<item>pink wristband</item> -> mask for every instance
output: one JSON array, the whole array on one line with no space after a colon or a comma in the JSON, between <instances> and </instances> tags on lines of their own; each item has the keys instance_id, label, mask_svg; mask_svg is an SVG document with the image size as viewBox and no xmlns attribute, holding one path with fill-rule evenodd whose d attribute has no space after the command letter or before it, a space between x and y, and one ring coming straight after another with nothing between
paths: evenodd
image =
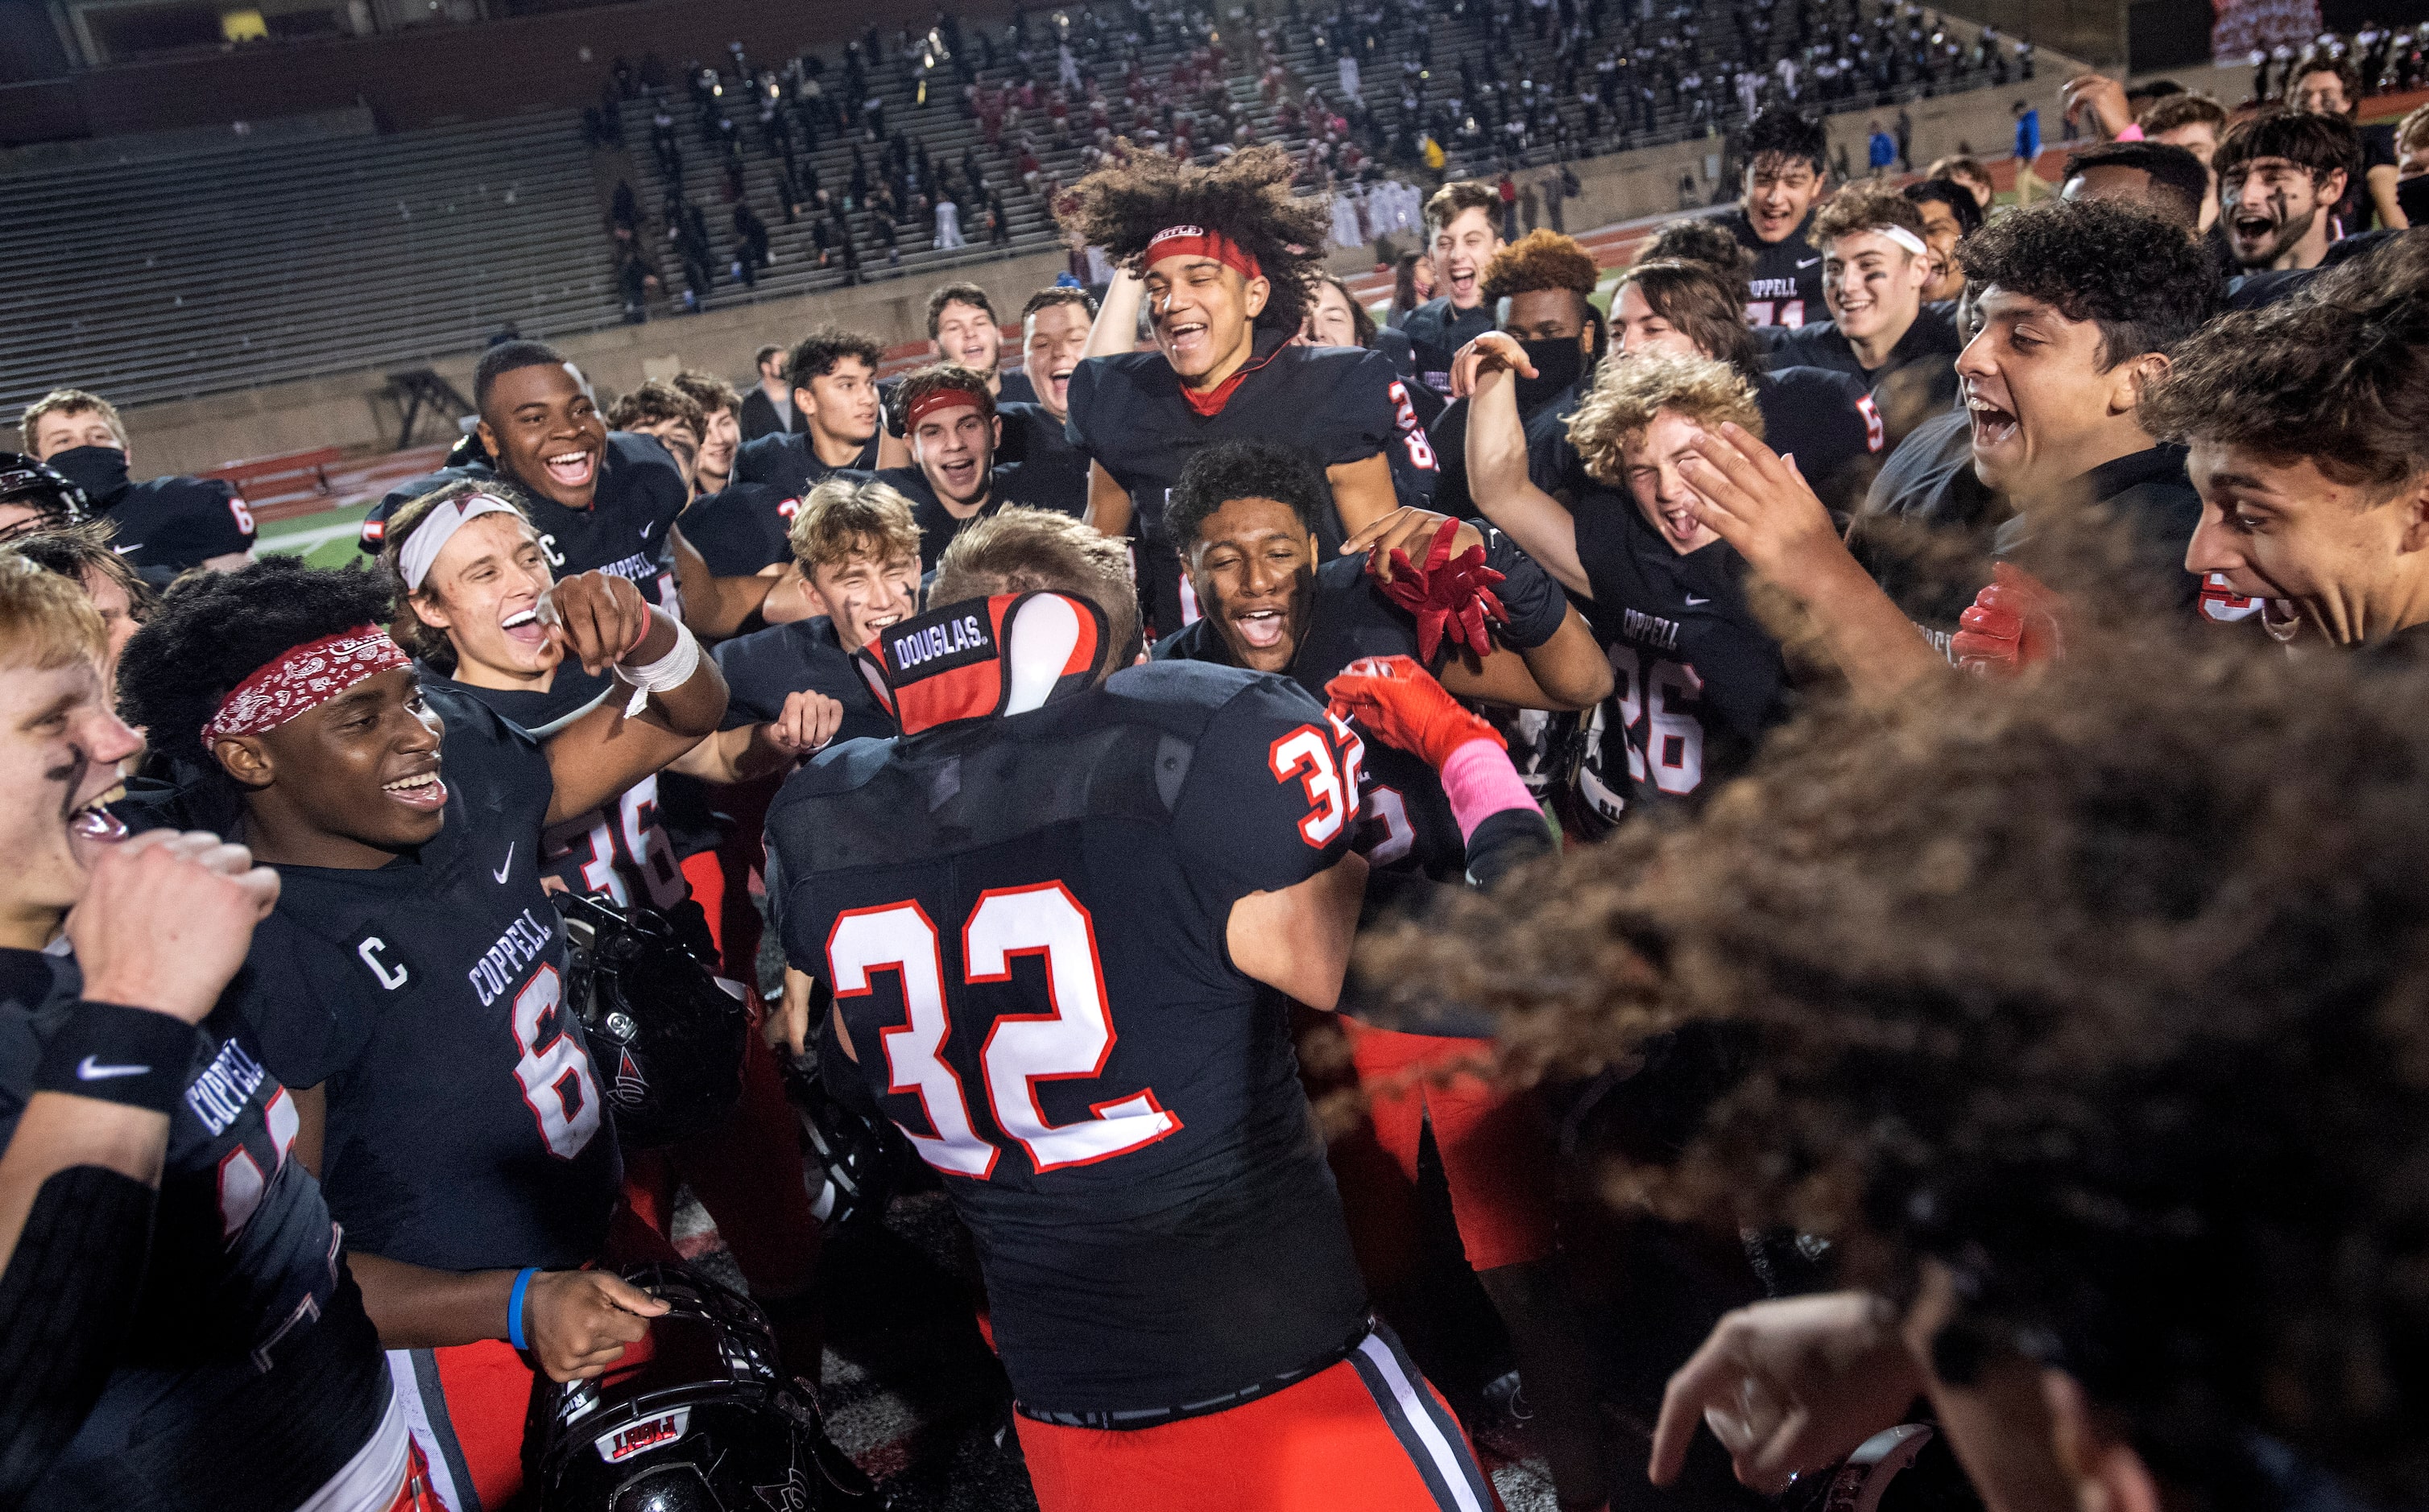
<instances>
[{"instance_id":1,"label":"pink wristband","mask_svg":"<svg viewBox=\"0 0 2429 1512\"><path fill-rule=\"evenodd\" d=\"M1479 737L1461 745L1442 764L1439 776L1463 839L1471 838L1478 826L1494 814L1519 809L1534 811L1537 807L1503 748L1494 741Z\"/></svg>"}]
</instances>

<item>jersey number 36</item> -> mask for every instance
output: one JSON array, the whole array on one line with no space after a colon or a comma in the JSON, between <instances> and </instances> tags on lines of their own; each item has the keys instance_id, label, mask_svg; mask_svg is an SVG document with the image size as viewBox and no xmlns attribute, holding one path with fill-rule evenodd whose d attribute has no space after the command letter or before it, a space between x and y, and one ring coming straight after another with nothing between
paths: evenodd
<instances>
[{"instance_id":1,"label":"jersey number 36","mask_svg":"<svg viewBox=\"0 0 2429 1512\"><path fill-rule=\"evenodd\" d=\"M1021 1145L1039 1173L1101 1161L1141 1148L1181 1128L1180 1117L1159 1107L1152 1090L1091 1105L1088 1116L1062 1126L1049 1123L1033 1086L1039 1080L1089 1078L1101 1074L1115 1042L1091 916L1060 881L985 892L963 926L961 953L967 984L1011 981L1013 957L1041 956L1052 1011L996 1016L980 1051L986 1103L997 1126ZM916 1093L934 1133L903 1130L924 1159L942 1172L985 1179L1002 1152L977 1132L961 1076L940 1055L951 1028L938 929L916 901L844 912L831 930L826 952L836 999L868 994L873 974L890 971L899 976L907 1022L880 1031L893 1093Z\"/></svg>"}]
</instances>

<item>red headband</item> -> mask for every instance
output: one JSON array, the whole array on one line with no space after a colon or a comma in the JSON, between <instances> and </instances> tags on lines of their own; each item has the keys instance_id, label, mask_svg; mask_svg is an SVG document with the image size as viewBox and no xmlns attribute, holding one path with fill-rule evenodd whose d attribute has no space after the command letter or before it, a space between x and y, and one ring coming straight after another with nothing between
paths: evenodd
<instances>
[{"instance_id":1,"label":"red headband","mask_svg":"<svg viewBox=\"0 0 2429 1512\"><path fill-rule=\"evenodd\" d=\"M216 740L257 733L281 726L382 671L410 666L410 660L386 631L365 623L296 648L255 671L232 690L201 732L206 746Z\"/></svg>"},{"instance_id":2,"label":"red headband","mask_svg":"<svg viewBox=\"0 0 2429 1512\"><path fill-rule=\"evenodd\" d=\"M1149 241L1143 260L1146 267L1171 256L1199 256L1211 258L1240 272L1244 278L1252 279L1262 276L1259 261L1225 236L1194 224L1170 226L1156 234Z\"/></svg>"},{"instance_id":3,"label":"red headband","mask_svg":"<svg viewBox=\"0 0 2429 1512\"><path fill-rule=\"evenodd\" d=\"M983 397L969 389L959 387L943 387L932 391L911 403L906 419L906 428L915 428L929 415L942 409L965 406L984 410Z\"/></svg>"}]
</instances>

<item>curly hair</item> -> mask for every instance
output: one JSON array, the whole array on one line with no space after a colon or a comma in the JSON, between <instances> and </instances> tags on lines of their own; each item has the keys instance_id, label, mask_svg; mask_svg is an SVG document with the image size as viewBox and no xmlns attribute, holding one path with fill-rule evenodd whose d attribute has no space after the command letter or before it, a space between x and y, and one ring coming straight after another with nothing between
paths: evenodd
<instances>
[{"instance_id":1,"label":"curly hair","mask_svg":"<svg viewBox=\"0 0 2429 1512\"><path fill-rule=\"evenodd\" d=\"M1746 284L1743 277L1733 277L1706 262L1687 260L1654 260L1637 262L1624 271L1611 298L1615 311L1622 290L1634 286L1653 313L1687 336L1705 355L1723 361L1751 380L1763 370L1765 353L1743 316Z\"/></svg>"},{"instance_id":2,"label":"curly hair","mask_svg":"<svg viewBox=\"0 0 2429 1512\"><path fill-rule=\"evenodd\" d=\"M231 573L187 574L170 586L148 622L129 640L121 658L118 684L122 711L128 722L145 729L151 749L177 765L210 774L233 799L234 787L201 744L201 731L239 682L293 648L364 624L385 624L396 608L388 577L356 568L316 569L298 557L272 554Z\"/></svg>"},{"instance_id":3,"label":"curly hair","mask_svg":"<svg viewBox=\"0 0 2429 1512\"><path fill-rule=\"evenodd\" d=\"M2361 71L2349 56L2313 52L2300 58L2286 78L2285 92L2289 98L2306 76L2318 73L2333 74L2338 80L2341 93L2349 107L2357 107L2364 95Z\"/></svg>"},{"instance_id":4,"label":"curly hair","mask_svg":"<svg viewBox=\"0 0 2429 1512\"><path fill-rule=\"evenodd\" d=\"M406 500L388 517L377 559L380 572L387 579L394 606L390 633L408 653L452 675L458 664L454 646L444 631L423 620L412 603L414 593L405 583L400 564L405 546L438 504L459 501L476 494L493 497L511 505L528 527L531 521L524 491L493 479L457 479Z\"/></svg>"},{"instance_id":5,"label":"curly hair","mask_svg":"<svg viewBox=\"0 0 2429 1512\"><path fill-rule=\"evenodd\" d=\"M1166 530L1184 558L1198 540L1202 521L1233 500L1264 498L1290 507L1304 531L1314 534L1333 505L1326 473L1304 450L1281 444L1255 441L1227 441L1205 446L1192 454L1171 490L1165 508Z\"/></svg>"},{"instance_id":6,"label":"curly hair","mask_svg":"<svg viewBox=\"0 0 2429 1512\"><path fill-rule=\"evenodd\" d=\"M1818 246L1826 246L1831 239L1889 227L1899 227L1921 240L1926 228L1919 207L1898 189L1875 180L1842 187L1815 215L1809 239Z\"/></svg>"},{"instance_id":7,"label":"curly hair","mask_svg":"<svg viewBox=\"0 0 2429 1512\"><path fill-rule=\"evenodd\" d=\"M976 521L956 534L940 557L927 597L929 609L1000 593L1048 590L1069 593L1094 602L1106 616L1109 633L1100 679L1131 662L1135 655L1140 615L1127 542L1102 534L1077 518L1055 511L1015 505Z\"/></svg>"},{"instance_id":8,"label":"curly hair","mask_svg":"<svg viewBox=\"0 0 2429 1512\"><path fill-rule=\"evenodd\" d=\"M830 325L814 330L792 349L785 368L786 381L794 388L806 388L813 379L829 375L840 360L849 357L863 361L873 376L884 359L884 348L872 337Z\"/></svg>"},{"instance_id":9,"label":"curly hair","mask_svg":"<svg viewBox=\"0 0 2429 1512\"><path fill-rule=\"evenodd\" d=\"M606 410L605 420L610 431L631 431L639 426L672 422L689 426L696 439L705 436L706 422L702 404L674 382L651 378L633 390L619 397Z\"/></svg>"},{"instance_id":10,"label":"curly hair","mask_svg":"<svg viewBox=\"0 0 2429 1512\"><path fill-rule=\"evenodd\" d=\"M2323 183L2330 173L2343 172L2349 186L2362 171L2362 144L2359 130L2349 118L2280 107L2263 110L2234 124L2222 137L2211 164L2221 182L2222 195L2229 174L2240 174L2246 164L2264 157L2283 158L2308 172L2315 185Z\"/></svg>"},{"instance_id":11,"label":"curly hair","mask_svg":"<svg viewBox=\"0 0 2429 1512\"><path fill-rule=\"evenodd\" d=\"M1127 164L1101 169L1081 181L1057 206L1062 221L1090 244L1100 246L1115 263L1135 269L1156 234L1177 224L1195 223L1219 233L1255 258L1271 289L1255 325L1293 334L1303 326L1314 272L1320 268L1331 227L1328 209L1319 198L1299 199L1291 193L1294 160L1278 146L1261 145L1239 151L1209 169L1176 161L1158 153L1139 153Z\"/></svg>"},{"instance_id":12,"label":"curly hair","mask_svg":"<svg viewBox=\"0 0 2429 1512\"><path fill-rule=\"evenodd\" d=\"M2093 320L2100 329L2104 370L2152 353L2168 353L2209 320L2219 300L2218 278L2203 247L2177 226L2132 205L2097 199L2048 201L1998 218L1958 246L1958 261L1970 281L2049 304L2069 320Z\"/></svg>"},{"instance_id":13,"label":"curly hair","mask_svg":"<svg viewBox=\"0 0 2429 1512\"><path fill-rule=\"evenodd\" d=\"M1792 107L1775 106L1759 112L1746 126L1739 148L1750 173L1768 156L1807 163L1817 176L1827 176L1827 132L1820 121Z\"/></svg>"},{"instance_id":14,"label":"curly hair","mask_svg":"<svg viewBox=\"0 0 2429 1512\"><path fill-rule=\"evenodd\" d=\"M2400 237L2314 279L2305 296L2257 310L2229 313L2182 344L2167 376L2137 408L2154 436L2240 446L2272 458L2310 458L2324 474L2343 484L2388 487L2406 482L2429 465L2429 254L2412 237Z\"/></svg>"},{"instance_id":15,"label":"curly hair","mask_svg":"<svg viewBox=\"0 0 2429 1512\"><path fill-rule=\"evenodd\" d=\"M1493 300L1541 290L1568 289L1587 300L1596 291L1600 272L1593 255L1573 238L1546 229L1539 229L1504 247L1486 264L1481 281L1482 296Z\"/></svg>"},{"instance_id":16,"label":"curly hair","mask_svg":"<svg viewBox=\"0 0 2429 1512\"><path fill-rule=\"evenodd\" d=\"M1638 439L1662 410L1673 412L1709 431L1732 421L1760 438L1764 424L1749 377L1727 362L1710 357L1657 353L1604 365L1567 424L1567 435L1588 474L1610 487L1625 486L1627 445Z\"/></svg>"},{"instance_id":17,"label":"curly hair","mask_svg":"<svg viewBox=\"0 0 2429 1512\"><path fill-rule=\"evenodd\" d=\"M1663 223L1637 251L1633 262L1679 261L1706 263L1743 287L1749 275L1754 257L1719 221L1706 217L1685 217Z\"/></svg>"},{"instance_id":18,"label":"curly hair","mask_svg":"<svg viewBox=\"0 0 2429 1512\"><path fill-rule=\"evenodd\" d=\"M2246 1436L2266 1432L2367 1495L2408 1495L2429 1461L2429 983L2428 682L2353 659L2299 662L2156 623L2070 639L2066 657L2017 684L1939 679L1888 711L1835 701L1776 734L1750 776L1718 794L1692 823L1642 825L1361 943L1361 973L1403 1000L1428 996L1503 1011L1505 1058L1512 1066L1611 1064L1683 1025L1741 1034L1749 1069L1700 1116L1683 1161L1606 1165L1607 1193L1730 1224L1789 1222L1840 1241L1854 1282L1893 1289L1926 1256L1959 1272L1963 1312L1935 1352L1947 1377L1988 1349L2034 1357L2074 1372L2161 1476L2229 1508L2250 1504Z\"/></svg>"}]
</instances>

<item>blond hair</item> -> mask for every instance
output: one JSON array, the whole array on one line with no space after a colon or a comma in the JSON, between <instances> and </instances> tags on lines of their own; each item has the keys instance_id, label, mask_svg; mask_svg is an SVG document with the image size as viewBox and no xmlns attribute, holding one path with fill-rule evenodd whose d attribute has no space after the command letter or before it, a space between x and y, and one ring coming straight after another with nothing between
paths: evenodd
<instances>
[{"instance_id":1,"label":"blond hair","mask_svg":"<svg viewBox=\"0 0 2429 1512\"><path fill-rule=\"evenodd\" d=\"M920 553L920 534L912 504L903 494L883 482L829 477L814 486L801 501L788 529L788 546L806 575L820 567L839 567L856 554L882 561Z\"/></svg>"},{"instance_id":2,"label":"blond hair","mask_svg":"<svg viewBox=\"0 0 2429 1512\"><path fill-rule=\"evenodd\" d=\"M127 433L120 414L113 404L99 396L81 389L65 387L55 389L31 404L23 413L20 423L21 450L26 455L35 454L34 439L39 419L53 413L68 416L89 413L99 414L109 426L122 451L127 447Z\"/></svg>"},{"instance_id":3,"label":"blond hair","mask_svg":"<svg viewBox=\"0 0 2429 1512\"><path fill-rule=\"evenodd\" d=\"M102 618L80 583L52 572L13 550L0 549L0 666L51 670L88 661L98 663L106 653L107 634Z\"/></svg>"},{"instance_id":4,"label":"blond hair","mask_svg":"<svg viewBox=\"0 0 2429 1512\"><path fill-rule=\"evenodd\" d=\"M1611 487L1622 486L1626 476L1625 449L1642 436L1660 412L1668 411L1713 433L1732 421L1759 438L1764 434L1762 419L1752 385L1725 361L1698 355L1656 353L1605 363L1568 424L1568 436L1589 475Z\"/></svg>"},{"instance_id":5,"label":"blond hair","mask_svg":"<svg viewBox=\"0 0 2429 1512\"><path fill-rule=\"evenodd\" d=\"M1089 600L1104 613L1108 625L1108 644L1099 675L1109 674L1128 659L1140 618L1128 543L1102 534L1071 516L1037 508L1009 507L967 526L948 545L938 564L928 601L931 608L1003 593L1049 590Z\"/></svg>"}]
</instances>

